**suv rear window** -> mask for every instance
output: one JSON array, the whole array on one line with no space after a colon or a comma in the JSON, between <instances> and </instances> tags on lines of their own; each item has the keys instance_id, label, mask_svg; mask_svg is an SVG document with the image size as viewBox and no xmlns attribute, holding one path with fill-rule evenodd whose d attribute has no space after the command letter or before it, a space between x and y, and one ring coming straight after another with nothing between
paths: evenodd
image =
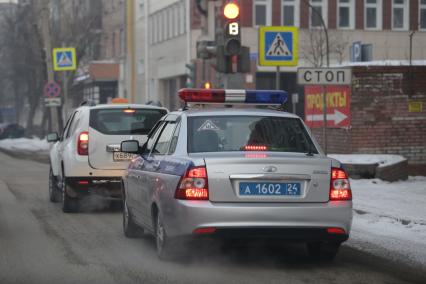
<instances>
[{"instance_id":1,"label":"suv rear window","mask_svg":"<svg viewBox=\"0 0 426 284\"><path fill-rule=\"evenodd\" d=\"M201 117L188 117L188 153L207 152L242 151L251 150L263 150L277 152L283 152L318 153L302 122L296 118L272 117L250 116L205 116Z\"/></svg>"},{"instance_id":2,"label":"suv rear window","mask_svg":"<svg viewBox=\"0 0 426 284\"><path fill-rule=\"evenodd\" d=\"M148 109L129 109L125 108L121 109L114 108L112 109L93 109L90 113L90 121L89 126L104 134L113 135L128 135L132 134L139 135L146 135L161 117L168 113L164 110Z\"/></svg>"}]
</instances>

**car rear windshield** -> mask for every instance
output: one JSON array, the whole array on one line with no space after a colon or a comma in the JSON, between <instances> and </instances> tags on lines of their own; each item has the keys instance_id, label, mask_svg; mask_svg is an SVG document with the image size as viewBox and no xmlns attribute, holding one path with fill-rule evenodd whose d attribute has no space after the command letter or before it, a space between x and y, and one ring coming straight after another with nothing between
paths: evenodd
<instances>
[{"instance_id":1,"label":"car rear windshield","mask_svg":"<svg viewBox=\"0 0 426 284\"><path fill-rule=\"evenodd\" d=\"M139 135L146 135L161 117L166 114L166 110L146 109L130 109L126 108L120 109L114 108L112 109L93 109L90 113L90 127L104 134L113 135L128 135L132 134Z\"/></svg>"},{"instance_id":2,"label":"car rear windshield","mask_svg":"<svg viewBox=\"0 0 426 284\"><path fill-rule=\"evenodd\" d=\"M274 117L250 116L205 116L201 117L188 117L188 153L207 152L244 151L254 150L280 152L318 153L301 120L296 118Z\"/></svg>"}]
</instances>

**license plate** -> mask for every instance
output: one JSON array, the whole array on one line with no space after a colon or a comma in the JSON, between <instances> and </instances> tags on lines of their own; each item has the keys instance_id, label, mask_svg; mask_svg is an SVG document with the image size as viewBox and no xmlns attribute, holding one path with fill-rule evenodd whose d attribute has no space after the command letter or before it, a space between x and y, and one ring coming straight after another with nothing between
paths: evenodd
<instances>
[{"instance_id":1,"label":"license plate","mask_svg":"<svg viewBox=\"0 0 426 284\"><path fill-rule=\"evenodd\" d=\"M239 195L242 196L301 196L301 183L260 183L244 182L239 184Z\"/></svg>"},{"instance_id":2,"label":"license plate","mask_svg":"<svg viewBox=\"0 0 426 284\"><path fill-rule=\"evenodd\" d=\"M113 160L116 162L125 161L129 161L135 157L135 155L130 153L118 152L113 152Z\"/></svg>"}]
</instances>

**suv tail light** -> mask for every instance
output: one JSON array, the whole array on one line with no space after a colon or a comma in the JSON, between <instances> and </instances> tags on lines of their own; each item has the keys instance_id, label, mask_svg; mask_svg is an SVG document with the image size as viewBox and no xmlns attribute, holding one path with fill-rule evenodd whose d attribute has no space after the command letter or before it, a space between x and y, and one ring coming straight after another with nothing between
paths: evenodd
<instances>
[{"instance_id":1,"label":"suv tail light","mask_svg":"<svg viewBox=\"0 0 426 284\"><path fill-rule=\"evenodd\" d=\"M343 169L337 168L332 168L331 174L330 195L330 201L339 201L352 200L352 195L349 181L348 177L346 173Z\"/></svg>"},{"instance_id":2,"label":"suv tail light","mask_svg":"<svg viewBox=\"0 0 426 284\"><path fill-rule=\"evenodd\" d=\"M183 177L182 177L175 194L175 199L192 200L209 200L208 187L208 183L206 167L202 166L200 167L193 167L188 169Z\"/></svg>"},{"instance_id":3,"label":"suv tail light","mask_svg":"<svg viewBox=\"0 0 426 284\"><path fill-rule=\"evenodd\" d=\"M79 155L88 155L89 137L89 133L87 132L81 132L78 138L77 149L77 151Z\"/></svg>"}]
</instances>

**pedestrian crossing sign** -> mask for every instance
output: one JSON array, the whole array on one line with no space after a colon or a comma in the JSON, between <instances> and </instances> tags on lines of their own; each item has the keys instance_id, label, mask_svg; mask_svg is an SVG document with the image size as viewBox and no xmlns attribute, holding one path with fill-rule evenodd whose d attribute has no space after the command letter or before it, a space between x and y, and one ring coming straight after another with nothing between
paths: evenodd
<instances>
[{"instance_id":1,"label":"pedestrian crossing sign","mask_svg":"<svg viewBox=\"0 0 426 284\"><path fill-rule=\"evenodd\" d=\"M76 55L75 48L71 47L73 48L54 48L53 51L53 63L54 71L67 71L76 70Z\"/></svg>"},{"instance_id":2,"label":"pedestrian crossing sign","mask_svg":"<svg viewBox=\"0 0 426 284\"><path fill-rule=\"evenodd\" d=\"M261 26L259 29L259 66L297 66L298 62L298 30L296 27L276 26Z\"/></svg>"}]
</instances>

